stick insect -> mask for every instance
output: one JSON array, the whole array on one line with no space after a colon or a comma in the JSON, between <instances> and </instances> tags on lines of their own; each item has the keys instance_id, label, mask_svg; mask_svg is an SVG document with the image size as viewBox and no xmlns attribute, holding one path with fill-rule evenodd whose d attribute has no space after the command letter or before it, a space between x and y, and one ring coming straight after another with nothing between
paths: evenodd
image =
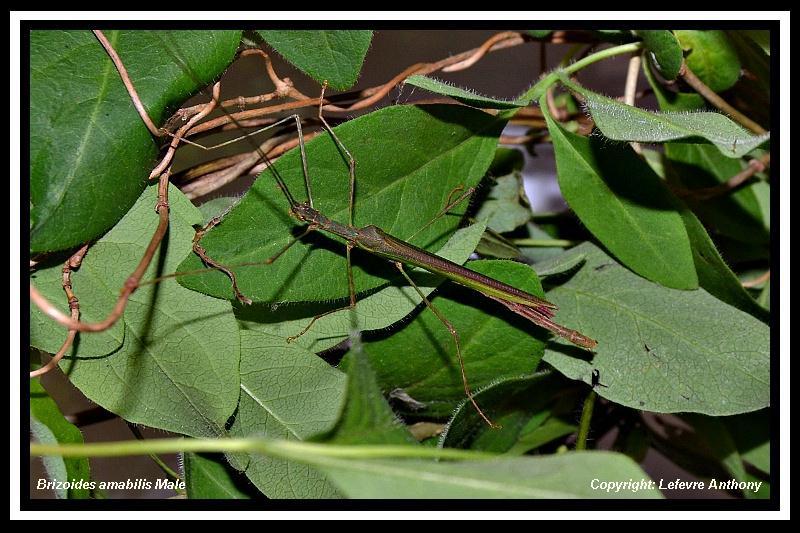
<instances>
[{"instance_id":1,"label":"stick insect","mask_svg":"<svg viewBox=\"0 0 800 533\"><path fill-rule=\"evenodd\" d=\"M355 226L353 222L356 182L356 160L325 119L323 112L326 83L322 84L317 117L325 132L329 135L348 162L349 189L348 220L346 224L334 220L315 208L302 128L299 116L291 115L259 131L294 122L297 133L306 198L302 203L292 195L287 185L248 133L244 136L255 148L268 168L288 205L290 215L305 225L305 230L263 263L270 264L279 259L289 248L312 232L320 232L339 237L345 241L349 298L349 305L313 317L305 328L286 340L291 342L309 331L318 319L335 311L355 308L357 302L350 251L357 248L389 261L416 292L424 304L446 328L453 340L465 394L484 421L492 427L497 427L482 410L474 398L467 376L458 333L452 324L420 289L406 271L406 266L418 267L476 291L497 302L519 315L580 347L590 350L596 346L596 341L577 331L558 324L553 320L557 306L541 298L447 260L387 233L375 225ZM208 266L224 272L231 280L234 292L240 301L247 303L249 299L238 290L234 272L207 256L197 237L194 249ZM454 190L443 209L430 221L417 232L421 231L468 197L473 190L467 190L451 201L458 191ZM199 232L200 236L221 221L217 218ZM227 115L236 124L231 114ZM175 58L181 65L180 57Z\"/></svg>"}]
</instances>

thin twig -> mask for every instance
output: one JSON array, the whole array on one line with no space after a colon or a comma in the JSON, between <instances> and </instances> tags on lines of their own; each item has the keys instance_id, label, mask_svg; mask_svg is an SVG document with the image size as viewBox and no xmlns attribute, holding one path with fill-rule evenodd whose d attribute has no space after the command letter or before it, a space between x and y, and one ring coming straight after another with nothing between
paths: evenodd
<instances>
[{"instance_id":1,"label":"thin twig","mask_svg":"<svg viewBox=\"0 0 800 533\"><path fill-rule=\"evenodd\" d=\"M720 96L701 81L689 68L684 61L681 67L680 74L686 83L690 86L705 99L720 110L727 114L734 120L743 126L757 134L761 135L767 132L764 128L728 103Z\"/></svg>"},{"instance_id":2,"label":"thin twig","mask_svg":"<svg viewBox=\"0 0 800 533\"><path fill-rule=\"evenodd\" d=\"M203 110L193 117L175 133L169 146L167 152L161 162L154 168L149 177L150 180L162 174L170 165L182 137L199 121L213 111L219 99L220 87L220 82L217 82L212 89L212 100L207 104Z\"/></svg>"},{"instance_id":3,"label":"thin twig","mask_svg":"<svg viewBox=\"0 0 800 533\"><path fill-rule=\"evenodd\" d=\"M80 315L79 302L72 290L71 275L74 270L78 269L89 247L88 243L82 247L65 262L62 269L62 287L66 295L69 308L72 320L78 320ZM30 372L29 377L33 378L41 376L49 372L56 367L60 361L71 347L77 334L77 329L70 329L63 344L49 362L37 369Z\"/></svg>"},{"instance_id":4,"label":"thin twig","mask_svg":"<svg viewBox=\"0 0 800 533\"><path fill-rule=\"evenodd\" d=\"M155 126L143 104L133 84L121 59L111 44L101 30L92 30L95 35L106 51L116 68L126 89L130 96L133 104L145 125L152 134L157 137L163 136L164 132Z\"/></svg>"},{"instance_id":5,"label":"thin twig","mask_svg":"<svg viewBox=\"0 0 800 533\"><path fill-rule=\"evenodd\" d=\"M628 65L623 100L626 105L635 106L636 93L637 89L637 84L641 67L641 55L638 53L632 55ZM629 144L635 152L641 154L642 149L640 143L633 142Z\"/></svg>"}]
</instances>

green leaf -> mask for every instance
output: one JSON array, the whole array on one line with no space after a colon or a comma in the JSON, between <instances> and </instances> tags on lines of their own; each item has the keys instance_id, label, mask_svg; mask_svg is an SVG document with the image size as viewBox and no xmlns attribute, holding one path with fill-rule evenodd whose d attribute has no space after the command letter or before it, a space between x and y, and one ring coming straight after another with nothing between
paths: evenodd
<instances>
[{"instance_id":1,"label":"green leaf","mask_svg":"<svg viewBox=\"0 0 800 533\"><path fill-rule=\"evenodd\" d=\"M690 244L674 198L646 163L628 145L608 145L595 138L585 138L566 131L550 117L546 104L541 104L554 145L558 178L562 194L569 205L584 224L609 250L627 266L646 278L671 288L692 289L697 287L697 276L692 259Z\"/></svg>"},{"instance_id":2,"label":"green leaf","mask_svg":"<svg viewBox=\"0 0 800 533\"><path fill-rule=\"evenodd\" d=\"M203 224L207 224L209 222L215 217L222 216L235 206L240 199L238 196L222 196L208 201L199 206L198 208L202 215L203 219Z\"/></svg>"},{"instance_id":3,"label":"green leaf","mask_svg":"<svg viewBox=\"0 0 800 533\"><path fill-rule=\"evenodd\" d=\"M235 419L229 434L235 437L260 437L274 439L304 440L329 429L336 421L345 397L345 377L343 373L331 367L316 355L294 344L288 344L285 338L276 337L255 331L241 331L241 397ZM269 498L331 498L339 495L318 471L311 467L268 456L252 454L248 457L228 456L234 467L244 470L248 478Z\"/></svg>"},{"instance_id":4,"label":"green leaf","mask_svg":"<svg viewBox=\"0 0 800 533\"><path fill-rule=\"evenodd\" d=\"M674 80L678 76L683 60L683 52L677 39L671 31L665 30L637 30L633 32L641 37L650 53L653 61L660 72L666 80Z\"/></svg>"},{"instance_id":5,"label":"green leaf","mask_svg":"<svg viewBox=\"0 0 800 533\"><path fill-rule=\"evenodd\" d=\"M183 467L187 496L190 499L218 500L225 499L251 499L248 489L252 491L252 486L248 486L247 480L238 473L231 470L223 456L219 455L188 453L182 454Z\"/></svg>"},{"instance_id":6,"label":"green leaf","mask_svg":"<svg viewBox=\"0 0 800 533\"><path fill-rule=\"evenodd\" d=\"M534 373L538 365L546 332L481 295L454 284L449 284L440 289L441 293L432 300L433 305L447 318L458 332L467 375L473 391L501 378ZM465 395L452 336L432 312L424 307L419 307L419 314L389 337L366 342L364 348L383 390L401 389L417 401L426 405L420 412L428 416L446 416L463 400ZM533 271L525 265L508 261L472 261L466 267L535 295L542 296L541 286Z\"/></svg>"},{"instance_id":7,"label":"green leaf","mask_svg":"<svg viewBox=\"0 0 800 533\"><path fill-rule=\"evenodd\" d=\"M562 83L585 98L587 108L598 128L604 136L612 140L629 142L658 143L681 140L699 141L714 144L726 157L739 158L768 141L769 133L761 135L753 135L721 113L709 112L683 113L655 113L622 103L591 91L571 81L565 77L561 77Z\"/></svg>"},{"instance_id":8,"label":"green leaf","mask_svg":"<svg viewBox=\"0 0 800 533\"><path fill-rule=\"evenodd\" d=\"M392 106L355 119L335 128L336 134L357 160L355 225L373 224L405 241L438 214L455 188L476 186L489 167L504 120L461 106ZM292 240L292 231L299 231L299 222L289 216L287 201L276 186L272 174L267 170L220 224L201 240L209 255L236 272L241 291L255 301L276 302L301 302L343 300L348 296L345 250L341 240L316 232L293 246L271 266L258 265L235 268L235 264L266 260ZM316 208L328 217L341 222L347 222L349 188L347 164L329 135L321 135L306 144ZM354 249L353 260L355 287L360 293L387 284L387 276L398 278L396 270L384 260ZM292 150L275 162L275 170L284 179L295 198L304 199L306 195L298 151ZM412 244L436 250L458 225L459 216L451 214L442 217L414 237ZM200 276L186 276L179 279L188 287L220 297L232 297L230 280L224 274L218 272ZM190 270L202 267L198 258L189 258L179 269Z\"/></svg>"},{"instance_id":9,"label":"green leaf","mask_svg":"<svg viewBox=\"0 0 800 533\"><path fill-rule=\"evenodd\" d=\"M653 73L649 63L645 62L643 65L645 76L653 90L661 110L668 112L695 111L706 107L706 103L702 96L696 93L691 93L673 92L668 90L660 84Z\"/></svg>"},{"instance_id":10,"label":"green leaf","mask_svg":"<svg viewBox=\"0 0 800 533\"><path fill-rule=\"evenodd\" d=\"M592 489L592 480L615 481L646 480L647 476L636 464L624 455L608 452L569 452L563 454L538 457L519 457L454 463L399 459L391 460L352 460L328 457L311 457L305 458L325 471L344 494L351 498L396 498L407 499L450 498L515 499L616 498L661 498L660 492L642 485L636 490L628 488L618 492Z\"/></svg>"},{"instance_id":11,"label":"green leaf","mask_svg":"<svg viewBox=\"0 0 800 533\"><path fill-rule=\"evenodd\" d=\"M356 336L353 340L353 346L343 362L347 369L347 400L337 423L333 430L315 440L339 444L407 444L416 443L415 439L396 417L383 395L376 382L376 378L367 358L363 354L361 342Z\"/></svg>"},{"instance_id":12,"label":"green leaf","mask_svg":"<svg viewBox=\"0 0 800 533\"><path fill-rule=\"evenodd\" d=\"M128 421L196 437L219 436L238 402L239 376L239 340L238 329L229 304L183 288L172 278L156 284L141 285L131 296L123 316L124 334L122 347L104 356L84 355L79 348L76 356L62 360L61 367L73 383L91 400ZM94 291L116 295L141 258L159 222L154 209L157 198L156 185L147 188L134 206L115 227L91 248L80 269L73 276L80 299ZM191 251L194 232L192 225L201 222L199 211L172 185L169 190L170 212L169 231L142 280L174 272L176 266ZM99 314L106 315L111 308L98 309Z\"/></svg>"},{"instance_id":13,"label":"green leaf","mask_svg":"<svg viewBox=\"0 0 800 533\"><path fill-rule=\"evenodd\" d=\"M499 233L509 232L528 222L532 215L529 200L526 198L521 171L516 170L495 178L495 182L489 192L475 216L475 220L485 220L489 229Z\"/></svg>"},{"instance_id":14,"label":"green leaf","mask_svg":"<svg viewBox=\"0 0 800 533\"><path fill-rule=\"evenodd\" d=\"M770 409L720 419L730 434L743 460L766 474L770 474L770 443L771 439L770 422Z\"/></svg>"},{"instance_id":15,"label":"green leaf","mask_svg":"<svg viewBox=\"0 0 800 533\"><path fill-rule=\"evenodd\" d=\"M703 226L697 218L691 211L685 209L681 212L692 246L693 258L700 285L704 290L719 299L750 314L764 322L769 321L769 314L758 304L741 284L740 280L725 262Z\"/></svg>"},{"instance_id":16,"label":"green leaf","mask_svg":"<svg viewBox=\"0 0 800 533\"><path fill-rule=\"evenodd\" d=\"M762 244L768 243L770 239L768 228L764 224L765 218L755 194L751 183L730 193L713 198L693 201L691 196L687 197L687 202L703 221L714 230L734 239ZM683 187L689 190L715 186L724 183L742 170L742 161L724 157L716 150L709 146L678 143L667 143L665 150L671 177Z\"/></svg>"},{"instance_id":17,"label":"green leaf","mask_svg":"<svg viewBox=\"0 0 800 533\"><path fill-rule=\"evenodd\" d=\"M554 401L554 397L564 385L563 380L559 380L556 374L549 372L498 380L475 393L474 398L491 420L502 427L498 429L487 427L467 398L457 408L439 441L439 447L466 448L499 453L505 453L518 443L523 432L532 420L543 414L545 420L550 413L546 407Z\"/></svg>"},{"instance_id":18,"label":"green leaf","mask_svg":"<svg viewBox=\"0 0 800 533\"><path fill-rule=\"evenodd\" d=\"M288 61L321 84L325 81L335 90L345 90L353 86L357 80L372 39L372 31L368 30L259 30L258 32L264 40Z\"/></svg>"},{"instance_id":19,"label":"green leaf","mask_svg":"<svg viewBox=\"0 0 800 533\"><path fill-rule=\"evenodd\" d=\"M515 109L526 106L528 102L518 99L512 101L499 99L482 95L472 90L455 86L445 81L414 74L407 78L403 83L421 88L434 93L452 98L460 102L473 107L488 109Z\"/></svg>"},{"instance_id":20,"label":"green leaf","mask_svg":"<svg viewBox=\"0 0 800 533\"><path fill-rule=\"evenodd\" d=\"M422 300L413 287L392 285L358 301L355 309L342 309L319 318L308 332L292 342L316 353L332 348L347 338L352 330L367 331L384 329L401 320L415 309ZM291 308L272 309L269 305L254 305L236 307L236 314L243 328L263 332L283 339L296 335L308 325L312 313L304 313L302 307L298 315L303 318L294 318L294 314L289 314ZM485 229L485 224L478 223L466 228L458 230L436 255L457 263L462 264L470 257ZM419 289L427 296L446 279L428 274L424 274L417 281ZM419 269L411 269L412 272L425 272Z\"/></svg>"},{"instance_id":21,"label":"green leaf","mask_svg":"<svg viewBox=\"0 0 800 533\"><path fill-rule=\"evenodd\" d=\"M551 417L546 419L543 423L528 431L521 432L517 441L506 453L506 455L521 455L533 450L535 450L546 444L576 432L578 428L577 424L570 423L559 417Z\"/></svg>"},{"instance_id":22,"label":"green leaf","mask_svg":"<svg viewBox=\"0 0 800 533\"><path fill-rule=\"evenodd\" d=\"M592 244L586 242L564 254L585 254L586 262L569 280L547 292L547 298L560 306L559 317L570 317L573 326L599 342L592 357L561 342L548 345L544 359L566 376L590 384L592 371L598 369L603 387L595 388L598 394L611 401L634 408L657 412L695 412L713 415L728 415L754 411L770 404L770 328L756 319L714 298L702 289L694 291L678 291L654 284L629 272Z\"/></svg>"},{"instance_id":23,"label":"green leaf","mask_svg":"<svg viewBox=\"0 0 800 533\"><path fill-rule=\"evenodd\" d=\"M30 426L32 437L38 442L44 444L65 444L72 443L83 444L84 440L81 431L75 426L67 421L57 405L48 394L38 379L30 379ZM45 456L41 458L49 481L67 482L82 481L87 485L90 481L90 468L88 458L66 458L58 456ZM85 499L90 497L90 492L88 488L72 488L55 490L56 499Z\"/></svg>"},{"instance_id":24,"label":"green leaf","mask_svg":"<svg viewBox=\"0 0 800 533\"><path fill-rule=\"evenodd\" d=\"M734 47L728 39L724 31L718 30L676 30L674 33L686 54L685 60L689 68L714 92L722 92L732 87L739 79L741 68L739 58Z\"/></svg>"},{"instance_id":25,"label":"green leaf","mask_svg":"<svg viewBox=\"0 0 800 533\"><path fill-rule=\"evenodd\" d=\"M89 30L73 31L48 30L31 32L30 37L30 203L31 207L30 246L32 252L66 249L96 238L120 220L141 194L157 154L157 146L135 109L116 69L96 37ZM151 119L159 125L176 106L217 77L232 60L240 39L239 31L206 31L151 32L133 31L106 31L106 36L119 54ZM165 41L181 54L181 60L192 74L188 74L165 47Z\"/></svg>"},{"instance_id":26,"label":"green leaf","mask_svg":"<svg viewBox=\"0 0 800 533\"><path fill-rule=\"evenodd\" d=\"M744 465L732 438L721 419L697 414L685 414L680 417L691 425L694 431L692 435L684 435L682 440L695 453L700 453L719 463L725 471L735 479L741 481L745 479Z\"/></svg>"},{"instance_id":27,"label":"green leaf","mask_svg":"<svg viewBox=\"0 0 800 533\"><path fill-rule=\"evenodd\" d=\"M531 35L533 37L539 39L546 37L551 34L554 30L527 30L527 33Z\"/></svg>"},{"instance_id":28,"label":"green leaf","mask_svg":"<svg viewBox=\"0 0 800 533\"><path fill-rule=\"evenodd\" d=\"M92 323L103 320L114 305L119 292L102 286L103 280L94 276L92 270L86 269L83 274L72 273L71 278L73 289L79 300L81 321ZM123 343L125 332L124 320L120 320L105 331L94 333L78 333L72 346L66 355L74 357L78 354L93 356L103 356L119 349ZM30 281L44 297L63 313L69 316L71 312L62 285L62 266L67 257L59 257L60 261L52 261L38 266L31 276ZM53 355L59 350L67 335L67 330L41 311L34 303L30 302L29 306L30 320L30 345ZM89 250L88 256L90 259L94 252Z\"/></svg>"}]
</instances>

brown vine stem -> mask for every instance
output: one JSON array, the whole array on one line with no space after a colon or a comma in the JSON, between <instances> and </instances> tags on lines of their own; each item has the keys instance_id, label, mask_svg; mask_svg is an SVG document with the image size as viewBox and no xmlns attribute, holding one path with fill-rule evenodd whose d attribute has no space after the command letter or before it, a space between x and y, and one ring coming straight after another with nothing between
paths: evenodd
<instances>
[{"instance_id":1,"label":"brown vine stem","mask_svg":"<svg viewBox=\"0 0 800 533\"><path fill-rule=\"evenodd\" d=\"M88 243L82 247L65 262L62 269L62 287L66 295L71 317L72 319L77 321L80 315L79 302L72 290L71 275L74 270L78 269L89 247ZM29 378L39 377L47 373L56 368L58 364L72 345L77 334L77 329L70 329L64 342L51 360L41 367L29 373Z\"/></svg>"},{"instance_id":2,"label":"brown vine stem","mask_svg":"<svg viewBox=\"0 0 800 533\"><path fill-rule=\"evenodd\" d=\"M154 168L149 177L150 180L164 173L171 163L177 148L183 136L199 121L213 111L219 99L220 89L220 82L217 82L212 89L212 97L210 102L206 104L205 108L192 118L173 135L167 152L161 162Z\"/></svg>"},{"instance_id":3,"label":"brown vine stem","mask_svg":"<svg viewBox=\"0 0 800 533\"><path fill-rule=\"evenodd\" d=\"M679 189L676 191L680 196L690 198L697 200L708 200L729 193L745 183L753 177L757 172L762 172L768 168L770 163L770 154L766 153L757 159L751 159L748 163L747 167L740 172L736 174L723 183L711 187L695 189Z\"/></svg>"},{"instance_id":4,"label":"brown vine stem","mask_svg":"<svg viewBox=\"0 0 800 533\"><path fill-rule=\"evenodd\" d=\"M123 83L131 98L134 106L147 128L154 136L159 137L163 136L164 132L154 125L145 108L128 74L127 70L118 54L101 30L92 30L94 34L106 51L116 68L121 78Z\"/></svg>"},{"instance_id":5,"label":"brown vine stem","mask_svg":"<svg viewBox=\"0 0 800 533\"><path fill-rule=\"evenodd\" d=\"M85 323L64 314L43 296L31 282L30 286L30 298L45 314L68 329L84 332L97 332L106 330L114 324L120 318L126 307L130 296L138 287L140 281L159 247L168 227L169 221L168 187L169 183L169 171L163 173L159 181L158 201L156 207L159 217L159 224L147 247L143 256L133 273L126 280L114 307L108 316L101 321L94 323Z\"/></svg>"},{"instance_id":6,"label":"brown vine stem","mask_svg":"<svg viewBox=\"0 0 800 533\"><path fill-rule=\"evenodd\" d=\"M504 32L491 37L479 47L432 63L418 63L408 67L385 83L381 85L359 91L355 96L356 102L346 107L334 105L329 102L323 107L323 111L328 112L348 113L370 107L388 95L391 90L413 74L428 74L452 65L462 65L454 67L452 71L468 68L464 64L472 65L475 61L469 62L475 55L480 59L488 53L522 44L533 39L517 32ZM296 100L276 105L242 111L207 121L189 130L184 136L191 136L206 132L233 122L241 122L277 113L309 107L316 107L319 103L319 98L309 98L297 99L306 96L293 89L289 96ZM192 114L197 106L180 110L175 114L184 117ZM286 83L290 83L289 77L281 79L274 71L270 76L273 80L278 79ZM221 103L223 107L239 104L239 100L235 99ZM264 51L250 52L268 57ZM271 69L271 60L269 64L268 73Z\"/></svg>"},{"instance_id":7,"label":"brown vine stem","mask_svg":"<svg viewBox=\"0 0 800 533\"><path fill-rule=\"evenodd\" d=\"M684 61L681 67L680 74L684 81L705 99L720 110L727 114L738 123L755 133L760 135L768 132L764 128L728 103L720 96L701 81L689 68Z\"/></svg>"}]
</instances>

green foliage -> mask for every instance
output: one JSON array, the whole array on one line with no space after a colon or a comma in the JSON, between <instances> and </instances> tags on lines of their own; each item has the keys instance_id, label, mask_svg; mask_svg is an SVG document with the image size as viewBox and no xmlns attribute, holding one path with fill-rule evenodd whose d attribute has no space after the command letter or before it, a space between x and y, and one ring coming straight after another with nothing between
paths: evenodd
<instances>
[{"instance_id":1,"label":"green foliage","mask_svg":"<svg viewBox=\"0 0 800 533\"><path fill-rule=\"evenodd\" d=\"M770 68L769 35L744 31L626 30L577 31L576 57L586 39L623 45L595 49L574 62L530 81L527 93L512 101L496 99L425 76L410 76L404 83L456 100L460 105L392 105L328 117L338 138L355 159L354 226L373 225L432 254L552 302L554 322L598 340L592 351L571 344L477 292L411 264L404 267L419 292L386 260L357 247L351 250L357 305L350 309L345 239L318 231L305 235L275 179L281 178L297 203L308 200L298 147L278 157L243 196L222 196L197 207L171 184L168 232L120 320L102 333L79 333L59 368L88 399L127 421L184 435L183 472L191 499L458 498L660 498L658 489L593 489L592 480L648 480L638 463L654 449L699 477L762 482L760 491L731 492L732 497L769 498L771 429L769 281L746 289L741 283L770 270L770 171L760 172L734 191L708 199L695 191L723 184L769 151L769 135L753 136L678 80L682 61L738 110L768 127ZM89 32L51 31L31 33L31 252L58 251L33 257L30 283L60 311L70 313L62 285L63 264L81 243L91 244L72 280L84 323L107 317L158 226L156 186L144 184L158 153L108 57ZM197 90L217 79L235 54L241 32L114 32L106 33L123 59L150 115L159 125ZM332 93L355 85L373 37L370 30L266 30L258 32L269 46ZM530 155L554 154L558 184L569 209L562 213L533 213L523 190L523 150L496 147L504 126L521 108L538 103L545 120L526 107ZM325 130L305 144L315 209L341 225L349 222L348 158ZM597 94L582 68L632 53L646 56L642 68L660 109L655 113ZM30 403L32 436L41 443L83 443L80 432L66 421L36 379L32 381ZM53 354L63 344L67 331L32 303L29 346ZM230 278L192 253L196 229L218 215L222 221L200 241L210 257L235 273L240 290L255 302L249 306L235 301ZM588 445L610 451L573 452L580 407L590 389L598 395ZM88 461L50 457L44 466L53 479L88 478ZM427 304L431 304L457 333L474 400L501 429L488 427L466 396L453 336ZM557 83L567 88L551 102L570 118L557 122L543 96ZM442 209L473 186L477 191L447 212ZM528 41L547 38L553 30L530 30ZM265 261L302 235L273 265ZM60 491L58 497L88 497L87 491ZM208 436L217 448L190 447Z\"/></svg>"},{"instance_id":2,"label":"green foliage","mask_svg":"<svg viewBox=\"0 0 800 533\"><path fill-rule=\"evenodd\" d=\"M397 106L385 108L355 119L335 128L336 134L352 154L358 154L355 225L374 224L397 238L407 239L438 214L455 188L475 186L491 163L498 137L505 121L475 110L438 106ZM294 245L269 268L258 265L234 268L242 291L256 302L317 302L337 299L344 301L348 294L345 252L340 239L316 233ZM223 221L203 238L202 243L210 256L227 265L263 261L271 257L289 242L300 223L289 216L286 199L276 187L272 172L266 171ZM347 222L349 188L347 163L331 138L327 135L317 137L306 145L316 208L334 220ZM356 251L354 255L354 279L356 290L363 292L385 285L387 275L398 277L384 261ZM294 149L281 157L274 167L296 199L304 199L306 195L298 150ZM218 272L199 276L187 276L179 279L186 287L219 297L232 298L230 279ZM435 251L460 222L458 216L443 216L414 238L412 243ZM189 257L179 270L194 270L203 267L198 257ZM341 276L319 276L317 272L341 272Z\"/></svg>"},{"instance_id":3,"label":"green foliage","mask_svg":"<svg viewBox=\"0 0 800 533\"><path fill-rule=\"evenodd\" d=\"M333 90L345 90L354 85L358 77L372 38L372 31L362 30L260 30L259 34L274 49L296 67L320 83L327 81Z\"/></svg>"},{"instance_id":4,"label":"green foliage","mask_svg":"<svg viewBox=\"0 0 800 533\"><path fill-rule=\"evenodd\" d=\"M389 391L400 388L423 406L413 412L430 416L446 416L464 399L464 391L453 339L446 327L429 309L421 307L414 320L401 326L390 336L365 343L364 349L378 377L378 382L383 390ZM510 313L500 305L485 298L478 300L471 298L467 290L449 283L431 302L451 323L459 334L461 350L471 387L477 390L494 381L506 377L532 374L536 369L543 352L546 332L527 321ZM533 269L515 262L486 260L467 263L468 268L536 295L544 296Z\"/></svg>"},{"instance_id":5,"label":"green foliage","mask_svg":"<svg viewBox=\"0 0 800 533\"><path fill-rule=\"evenodd\" d=\"M35 441L46 444L62 443L83 443L84 439L80 430L66 420L57 405L37 379L31 379L30 384L30 423L31 435ZM42 458L48 481L90 483L90 466L87 458L64 458L56 456ZM74 488L54 490L57 499L85 499L90 497L90 490L77 484Z\"/></svg>"},{"instance_id":6,"label":"green foliage","mask_svg":"<svg viewBox=\"0 0 800 533\"><path fill-rule=\"evenodd\" d=\"M182 454L184 477L188 499L251 499L247 490L246 481L242 479L240 474L232 471L223 457L218 455L200 454L190 452Z\"/></svg>"},{"instance_id":7,"label":"green foliage","mask_svg":"<svg viewBox=\"0 0 800 533\"><path fill-rule=\"evenodd\" d=\"M726 415L750 412L769 405L770 391L769 327L753 317L716 299L703 290L681 291L660 286L633 274L592 244L585 243L565 253L567 259L574 254L585 254L585 263L568 280L548 291L547 296L560 307L560 313L571 317L574 326L599 341L592 358L581 357L574 348L560 341L549 344L543 359L568 377L590 383L592 370L597 369L605 387L595 388L599 395L616 403L653 412L694 412L712 415Z\"/></svg>"},{"instance_id":8,"label":"green foliage","mask_svg":"<svg viewBox=\"0 0 800 533\"><path fill-rule=\"evenodd\" d=\"M686 54L686 62L689 68L713 91L720 92L731 88L739 79L741 68L739 58L734 47L723 31L719 30L676 30L674 33Z\"/></svg>"},{"instance_id":9,"label":"green foliage","mask_svg":"<svg viewBox=\"0 0 800 533\"><path fill-rule=\"evenodd\" d=\"M635 33L642 38L650 53L656 67L666 80L674 80L679 75L681 66L683 62L683 52L677 39L672 32L665 30L637 30Z\"/></svg>"},{"instance_id":10,"label":"green foliage","mask_svg":"<svg viewBox=\"0 0 800 533\"><path fill-rule=\"evenodd\" d=\"M30 248L32 252L62 250L96 238L116 223L132 206L143 190L157 154L156 144L136 111L116 69L96 37L89 30L73 31L48 30L31 32L30 171ZM166 32L110 31L105 34L122 59L146 110L156 125L160 125L179 104L220 75L232 59L240 39L240 31L192 31ZM177 63L174 54L179 54L188 72Z\"/></svg>"},{"instance_id":11,"label":"green foliage","mask_svg":"<svg viewBox=\"0 0 800 533\"><path fill-rule=\"evenodd\" d=\"M589 90L562 77L562 83L585 98L588 110L603 136L616 141L658 143L687 139L692 140L699 139L713 144L727 157L740 158L769 140L769 134L753 135L724 115L719 113L702 112L690 113L655 113L627 105Z\"/></svg>"},{"instance_id":12,"label":"green foliage","mask_svg":"<svg viewBox=\"0 0 800 533\"><path fill-rule=\"evenodd\" d=\"M434 79L423 75L412 75L405 80L405 84L421 88L431 92L452 98L467 105L479 108L496 109L515 109L526 105L525 101L520 99L512 101L503 100L481 95L471 90L458 87L441 80Z\"/></svg>"},{"instance_id":13,"label":"green foliage","mask_svg":"<svg viewBox=\"0 0 800 533\"><path fill-rule=\"evenodd\" d=\"M630 268L641 275L668 287L690 289L697 288L697 277L692 260L690 243L673 197L660 180L640 158L628 146L604 144L600 139L582 137L569 132L551 118L543 105L555 151L559 183L564 198L586 226L610 251Z\"/></svg>"}]
</instances>

